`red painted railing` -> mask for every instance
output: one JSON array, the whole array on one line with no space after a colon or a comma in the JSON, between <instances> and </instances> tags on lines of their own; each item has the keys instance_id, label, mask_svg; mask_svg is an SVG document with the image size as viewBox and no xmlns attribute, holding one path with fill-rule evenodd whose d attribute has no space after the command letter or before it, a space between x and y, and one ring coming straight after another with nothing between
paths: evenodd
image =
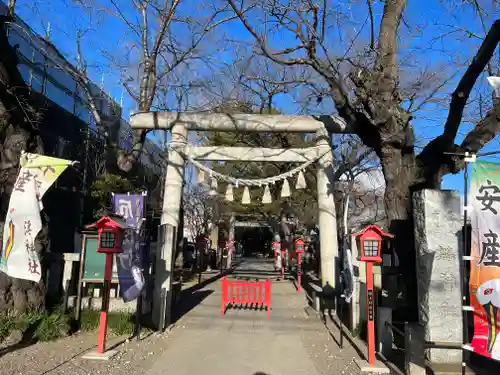
<instances>
[{"instance_id":1,"label":"red painted railing","mask_svg":"<svg viewBox=\"0 0 500 375\"><path fill-rule=\"evenodd\" d=\"M272 285L270 280L266 280L262 282L256 281L228 280L225 276L222 280L221 315L224 315L228 305L234 305L251 306L260 308L261 307L266 308L268 316L269 320L272 301L271 298L271 287Z\"/></svg>"}]
</instances>

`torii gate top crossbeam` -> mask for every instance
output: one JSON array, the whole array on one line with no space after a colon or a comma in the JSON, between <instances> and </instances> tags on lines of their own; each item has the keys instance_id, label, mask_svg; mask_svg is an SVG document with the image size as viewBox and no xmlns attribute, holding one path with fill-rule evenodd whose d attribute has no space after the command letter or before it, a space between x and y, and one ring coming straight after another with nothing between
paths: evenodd
<instances>
[{"instance_id":1,"label":"torii gate top crossbeam","mask_svg":"<svg viewBox=\"0 0 500 375\"><path fill-rule=\"evenodd\" d=\"M342 118L333 115L313 116L279 115L235 114L157 112L148 112L132 114L130 122L133 129L171 129L174 124L185 124L189 130L210 131L245 132L277 132L300 133L313 133L324 128L331 133L345 133L350 132L347 124Z\"/></svg>"}]
</instances>

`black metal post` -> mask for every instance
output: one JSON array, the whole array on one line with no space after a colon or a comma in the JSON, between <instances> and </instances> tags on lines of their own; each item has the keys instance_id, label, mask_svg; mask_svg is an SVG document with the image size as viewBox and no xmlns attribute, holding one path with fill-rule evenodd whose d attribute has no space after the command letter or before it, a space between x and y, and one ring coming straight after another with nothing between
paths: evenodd
<instances>
[{"instance_id":1,"label":"black metal post","mask_svg":"<svg viewBox=\"0 0 500 375\"><path fill-rule=\"evenodd\" d=\"M150 274L150 267L151 263L150 254L151 232L151 220L146 222L145 239L145 246L143 250L143 258L141 259L143 272L144 282L144 288L139 297L140 301L138 300L137 306L137 310L140 311L141 317L142 315L143 307L145 303L152 302L148 298L148 294L150 286L151 281ZM140 339L140 334L141 326L139 322L138 332L137 336L138 342ZM146 216L147 219L147 213Z\"/></svg>"},{"instance_id":2,"label":"black metal post","mask_svg":"<svg viewBox=\"0 0 500 375\"><path fill-rule=\"evenodd\" d=\"M167 296L167 292L166 288L162 288L161 293L161 302L160 313L159 330L162 334L164 332L165 328L166 312Z\"/></svg>"},{"instance_id":3,"label":"black metal post","mask_svg":"<svg viewBox=\"0 0 500 375\"><path fill-rule=\"evenodd\" d=\"M86 234L82 233L82 237L80 257L80 263L78 275L77 294L75 310L75 319L78 324L80 324L81 306L82 297L83 291L82 279L84 274L85 263L86 251Z\"/></svg>"},{"instance_id":4,"label":"black metal post","mask_svg":"<svg viewBox=\"0 0 500 375\"><path fill-rule=\"evenodd\" d=\"M144 216L139 220L145 220L141 225L141 232L138 238L141 242L139 248L140 264L144 279L144 284L143 289L140 293L137 299L136 309L135 330L137 341L140 341L141 333L141 321L143 305L143 295L147 289L146 268L150 265L146 260L146 251L146 241L148 241L149 235L147 228L148 228L146 219L147 213L147 193L144 193L142 216ZM142 229L142 225L144 225L144 229Z\"/></svg>"},{"instance_id":5,"label":"black metal post","mask_svg":"<svg viewBox=\"0 0 500 375\"><path fill-rule=\"evenodd\" d=\"M137 300L136 310L135 329L137 341L140 341L141 333L141 323L142 307L143 301L142 294L142 290L141 293L138 297Z\"/></svg>"},{"instance_id":6,"label":"black metal post","mask_svg":"<svg viewBox=\"0 0 500 375\"><path fill-rule=\"evenodd\" d=\"M343 329L343 320L342 322L343 315L344 297L343 292L342 292L340 300L340 314L339 319L340 337L340 348L343 349L343 340L344 336Z\"/></svg>"},{"instance_id":7,"label":"black metal post","mask_svg":"<svg viewBox=\"0 0 500 375\"><path fill-rule=\"evenodd\" d=\"M462 303L463 335L463 345L468 345L468 320L467 311L463 308L466 304L467 298L467 285L466 281L467 261L464 257L465 256L468 243L468 168L468 163L465 159L464 180L464 206L463 229L463 246L459 253L461 261L462 274L460 278L461 285ZM466 371L466 363L468 359L468 354L466 350L462 348L462 363L461 374L465 375ZM467 158L468 154L464 157Z\"/></svg>"},{"instance_id":8,"label":"black metal post","mask_svg":"<svg viewBox=\"0 0 500 375\"><path fill-rule=\"evenodd\" d=\"M204 250L203 252L201 248L198 252L197 260L198 272L198 284L201 284L202 276L202 262L204 254Z\"/></svg>"},{"instance_id":9,"label":"black metal post","mask_svg":"<svg viewBox=\"0 0 500 375\"><path fill-rule=\"evenodd\" d=\"M220 273L222 277L224 270L223 260L224 258L224 248L221 248L220 251Z\"/></svg>"}]
</instances>

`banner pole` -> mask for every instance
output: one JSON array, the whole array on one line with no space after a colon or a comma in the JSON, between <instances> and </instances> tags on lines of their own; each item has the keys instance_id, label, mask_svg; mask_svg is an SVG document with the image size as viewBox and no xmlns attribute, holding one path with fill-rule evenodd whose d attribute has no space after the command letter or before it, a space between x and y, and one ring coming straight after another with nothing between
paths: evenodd
<instances>
[{"instance_id":1,"label":"banner pole","mask_svg":"<svg viewBox=\"0 0 500 375\"><path fill-rule=\"evenodd\" d=\"M468 168L469 164L467 159L469 155L466 151L465 158L464 181L464 204L463 227L463 245L461 253L461 262L462 274L460 279L461 281L462 307L463 333L463 345L468 345L468 319L467 312L464 308L467 304L467 292L468 286L466 281L467 279L467 266L465 257L468 243ZM462 359L461 374L466 375L466 363L468 359L468 354L464 348L462 348Z\"/></svg>"},{"instance_id":2,"label":"banner pole","mask_svg":"<svg viewBox=\"0 0 500 375\"><path fill-rule=\"evenodd\" d=\"M146 247L147 247L146 243L148 240L149 236L147 224L147 191L143 191L141 195L143 197L141 217L139 220L145 220L141 223L140 230L141 235L137 237L140 241L139 252L140 260L140 264L144 279L144 285L143 289L139 295L137 299L136 310L136 318L135 325L136 337L137 341L141 341L141 322L143 306L143 296L146 292L148 287L148 279L146 275L146 268L150 265L146 260L146 252L149 252L149 247L147 250ZM127 195L131 195L128 192ZM144 228L141 226L144 225Z\"/></svg>"}]
</instances>

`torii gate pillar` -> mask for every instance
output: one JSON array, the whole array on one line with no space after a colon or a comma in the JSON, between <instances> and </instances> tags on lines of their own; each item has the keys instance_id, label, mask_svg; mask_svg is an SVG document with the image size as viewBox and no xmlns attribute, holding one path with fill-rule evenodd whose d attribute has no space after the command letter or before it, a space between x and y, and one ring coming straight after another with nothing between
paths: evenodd
<instances>
[{"instance_id":1,"label":"torii gate pillar","mask_svg":"<svg viewBox=\"0 0 500 375\"><path fill-rule=\"evenodd\" d=\"M153 323L161 330L165 329L160 325L170 325L170 321L172 298L172 280L174 268L174 257L177 247L177 231L180 227L179 222L184 180L185 160L181 152L171 148L168 155L168 162L166 170L165 182L163 196L163 205L161 219L161 230L164 235L158 243L156 258L155 282L153 300ZM182 124L174 124L171 133L171 143L176 144L186 144L188 131L187 127ZM170 226L176 230L166 230L166 226ZM164 236L168 236L173 238L164 238Z\"/></svg>"},{"instance_id":2,"label":"torii gate pillar","mask_svg":"<svg viewBox=\"0 0 500 375\"><path fill-rule=\"evenodd\" d=\"M325 294L333 293L336 288L338 256L337 226L336 211L333 192L334 185L333 157L332 152L328 152L321 157L317 163L317 181L318 219L320 243L320 259L321 279L323 290ZM318 146L325 146L329 147L331 142L331 135L324 129L316 131L316 141Z\"/></svg>"}]
</instances>

